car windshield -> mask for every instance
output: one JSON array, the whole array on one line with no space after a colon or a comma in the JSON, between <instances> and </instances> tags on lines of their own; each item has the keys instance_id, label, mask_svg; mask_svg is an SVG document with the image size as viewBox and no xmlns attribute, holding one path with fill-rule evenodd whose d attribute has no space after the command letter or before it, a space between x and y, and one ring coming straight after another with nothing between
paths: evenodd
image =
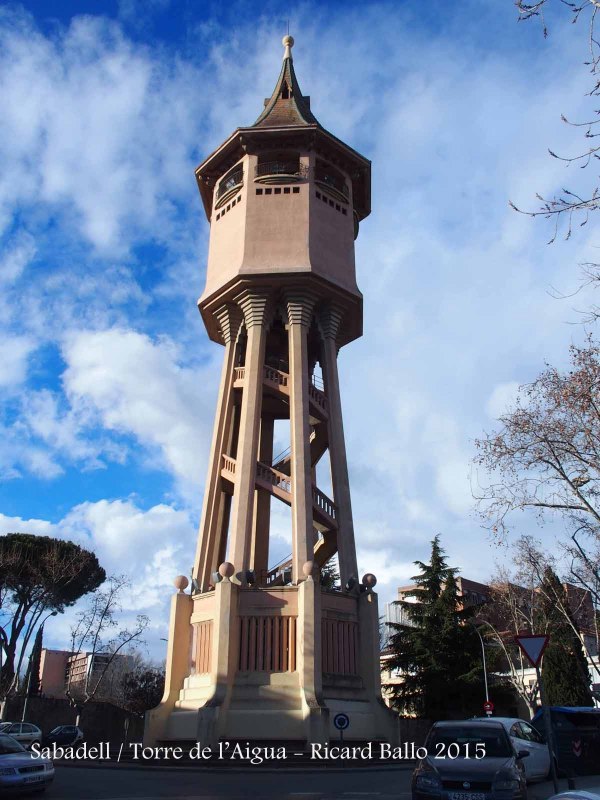
<instances>
[{"instance_id":1,"label":"car windshield","mask_svg":"<svg viewBox=\"0 0 600 800\"><path fill-rule=\"evenodd\" d=\"M509 757L513 752L508 738L503 728L488 726L457 726L436 727L432 730L427 743L429 756L452 758L459 756L472 758L479 757L484 751L486 757Z\"/></svg>"},{"instance_id":2,"label":"car windshield","mask_svg":"<svg viewBox=\"0 0 600 800\"><path fill-rule=\"evenodd\" d=\"M0 755L14 754L15 753L26 752L25 750L16 740L9 736L0 734Z\"/></svg>"},{"instance_id":3,"label":"car windshield","mask_svg":"<svg viewBox=\"0 0 600 800\"><path fill-rule=\"evenodd\" d=\"M63 726L59 726L55 728L50 732L50 735L59 733L60 732L63 730Z\"/></svg>"},{"instance_id":4,"label":"car windshield","mask_svg":"<svg viewBox=\"0 0 600 800\"><path fill-rule=\"evenodd\" d=\"M7 722L2 722L4 723L0 723L0 731L2 731L8 729L11 725L13 723Z\"/></svg>"}]
</instances>

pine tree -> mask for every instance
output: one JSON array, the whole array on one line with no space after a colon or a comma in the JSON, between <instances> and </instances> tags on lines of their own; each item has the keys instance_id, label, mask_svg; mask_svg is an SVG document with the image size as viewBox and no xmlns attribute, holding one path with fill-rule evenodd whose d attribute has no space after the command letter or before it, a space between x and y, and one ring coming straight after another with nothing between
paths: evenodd
<instances>
[{"instance_id":1,"label":"pine tree","mask_svg":"<svg viewBox=\"0 0 600 800\"><path fill-rule=\"evenodd\" d=\"M550 637L549 643L543 655L542 668L542 677L548 704L554 706L593 706L594 702L591 690L589 669L581 641L576 631L577 627L575 621L570 612L565 589L552 569L548 567L545 571L541 589L544 599L544 610L547 622L547 631ZM564 610L570 617L566 620Z\"/></svg>"},{"instance_id":2,"label":"pine tree","mask_svg":"<svg viewBox=\"0 0 600 800\"><path fill-rule=\"evenodd\" d=\"M413 714L431 720L458 718L480 712L483 694L481 672L481 652L478 637L472 625L465 624L475 613L474 608L464 608L457 593L456 578L457 570L449 567L437 535L432 542L430 563L414 562L422 571L411 579L415 582L415 588L406 596L414 598L414 602L404 600L396 602L402 609L406 622L402 624L389 623L393 632L384 669L397 672L402 678L400 683L385 685L394 707L402 713Z\"/></svg>"}]
</instances>

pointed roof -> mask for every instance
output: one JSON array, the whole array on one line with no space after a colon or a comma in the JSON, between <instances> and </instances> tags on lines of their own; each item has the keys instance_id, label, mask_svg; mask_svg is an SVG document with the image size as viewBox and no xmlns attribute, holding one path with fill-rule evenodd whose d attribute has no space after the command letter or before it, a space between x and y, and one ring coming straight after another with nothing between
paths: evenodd
<instances>
[{"instance_id":1,"label":"pointed roof","mask_svg":"<svg viewBox=\"0 0 600 800\"><path fill-rule=\"evenodd\" d=\"M321 127L310 109L310 97L302 95L294 70L291 52L294 42L293 36L287 35L281 40L285 48L282 67L277 83L271 97L265 101L265 108L252 127L273 127L307 125L316 125Z\"/></svg>"}]
</instances>

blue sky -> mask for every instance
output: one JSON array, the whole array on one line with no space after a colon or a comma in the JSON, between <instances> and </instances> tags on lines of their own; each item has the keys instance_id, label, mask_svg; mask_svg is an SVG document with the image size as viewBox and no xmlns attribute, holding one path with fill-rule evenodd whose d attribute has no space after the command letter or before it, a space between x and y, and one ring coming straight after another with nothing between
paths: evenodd
<instances>
[{"instance_id":1,"label":"blue sky","mask_svg":"<svg viewBox=\"0 0 600 800\"><path fill-rule=\"evenodd\" d=\"M430 539L439 531L452 563L472 578L485 579L505 553L487 539L473 513L471 460L475 441L514 397L517 385L532 380L546 361L565 365L569 343L584 338L576 310L592 303L585 292L566 302L553 298L551 286L568 294L578 283L578 264L598 257L594 228L584 228L570 241L547 246L551 228L509 210L508 200L533 208L536 191L550 196L566 183L586 184L594 178L549 158L547 148L567 154L579 151L578 135L560 121L560 114L584 120L591 111L584 27L572 26L565 12L549 16L549 40L535 22L518 24L512 3L469 2L230 4L172 1L40 2L4 4L0 10L0 101L4 110L0 143L0 388L0 533L19 530L63 536L95 549L108 572L131 574L135 586L124 600L125 616L144 610L152 616L149 651L160 657L173 577L189 571L194 551L222 351L207 339L195 303L203 288L208 232L192 170L238 126L253 123L278 76L287 19L293 36L296 73L321 123L373 161L373 214L362 225L357 245L358 280L365 298L365 336L341 352L340 366L360 568L378 575L382 601L414 573L413 560L426 557ZM273 555L289 553L289 517L275 506ZM68 615L46 629L47 644L66 645Z\"/></svg>"}]
</instances>

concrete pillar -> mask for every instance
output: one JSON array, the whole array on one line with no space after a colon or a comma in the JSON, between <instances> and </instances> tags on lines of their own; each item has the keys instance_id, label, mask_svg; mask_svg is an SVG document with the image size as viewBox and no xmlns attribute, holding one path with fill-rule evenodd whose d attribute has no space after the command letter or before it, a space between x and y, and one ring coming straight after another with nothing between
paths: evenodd
<instances>
[{"instance_id":1,"label":"concrete pillar","mask_svg":"<svg viewBox=\"0 0 600 800\"><path fill-rule=\"evenodd\" d=\"M165 730L169 716L179 698L179 694L184 680L190 673L190 645L191 627L190 622L193 604L191 596L180 591L172 596L166 661L165 684L163 696L159 706L147 712L145 718L144 745L149 746L156 745L157 741L165 738Z\"/></svg>"},{"instance_id":2,"label":"concrete pillar","mask_svg":"<svg viewBox=\"0 0 600 800\"><path fill-rule=\"evenodd\" d=\"M254 497L259 440L263 387L263 373L266 337L268 302L268 293L259 289L246 291L236 297L236 301L242 311L247 332L244 385L239 420L239 428L234 489L231 512L230 537L228 552L228 561L234 564L240 575L250 568Z\"/></svg>"},{"instance_id":3,"label":"concrete pillar","mask_svg":"<svg viewBox=\"0 0 600 800\"><path fill-rule=\"evenodd\" d=\"M236 341L242 321L241 311L233 304L225 304L216 312L225 344L225 349L217 407L205 489L197 550L194 564L193 577L197 580L201 591L207 591L211 580L211 576L220 563L219 553L225 546L221 542L225 499L222 492L220 479L222 455L226 450L226 443L230 436L233 414L233 376L235 365Z\"/></svg>"},{"instance_id":4,"label":"concrete pillar","mask_svg":"<svg viewBox=\"0 0 600 800\"><path fill-rule=\"evenodd\" d=\"M315 538L312 513L312 479L310 445L309 404L308 335L315 299L314 295L306 291L288 292L286 296L288 320L290 395L291 486L292 486L292 581L296 584L302 575L302 566L313 557Z\"/></svg>"},{"instance_id":5,"label":"concrete pillar","mask_svg":"<svg viewBox=\"0 0 600 800\"><path fill-rule=\"evenodd\" d=\"M358 610L360 637L359 648L359 669L368 695L380 701L381 695L380 644L378 604L377 594L370 589L361 592L358 599Z\"/></svg>"},{"instance_id":6,"label":"concrete pillar","mask_svg":"<svg viewBox=\"0 0 600 800\"><path fill-rule=\"evenodd\" d=\"M335 307L331 306L321 312L319 316L319 326L322 334L323 370L324 386L328 404L328 431L333 493L337 511L338 534L337 539L339 567L342 588L351 576L358 580L358 573L350 491L343 425L342 411L337 362L337 353L336 340L342 316Z\"/></svg>"},{"instance_id":7,"label":"concrete pillar","mask_svg":"<svg viewBox=\"0 0 600 800\"><path fill-rule=\"evenodd\" d=\"M251 568L255 571L257 582L263 585L268 570L269 542L271 494L263 489L255 489L254 520L251 559ZM274 423L274 417L269 415L262 415L260 430L259 459L262 463L271 464L273 453Z\"/></svg>"},{"instance_id":8,"label":"concrete pillar","mask_svg":"<svg viewBox=\"0 0 600 800\"><path fill-rule=\"evenodd\" d=\"M228 708L239 658L240 623L238 611L239 597L239 586L230 581L235 569L231 564L225 563L218 568L223 579L215 585L215 605L211 675L214 690L212 695L198 712L197 740L214 750L217 748L219 739L223 734L225 722L222 711Z\"/></svg>"},{"instance_id":9,"label":"concrete pillar","mask_svg":"<svg viewBox=\"0 0 600 800\"><path fill-rule=\"evenodd\" d=\"M329 711L323 700L322 693L322 645L321 622L321 589L319 581L310 574L298 586L298 664L305 728L305 735L308 742L316 742L327 743L329 739Z\"/></svg>"}]
</instances>

